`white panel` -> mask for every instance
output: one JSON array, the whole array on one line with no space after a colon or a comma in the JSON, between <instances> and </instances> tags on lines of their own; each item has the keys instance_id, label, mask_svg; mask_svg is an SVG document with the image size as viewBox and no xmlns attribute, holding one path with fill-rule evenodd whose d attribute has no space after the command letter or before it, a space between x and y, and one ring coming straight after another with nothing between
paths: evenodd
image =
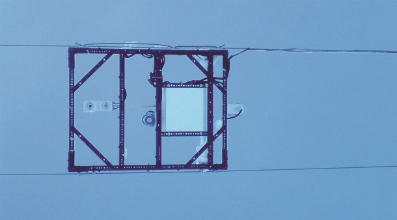
<instances>
[{"instance_id":1,"label":"white panel","mask_svg":"<svg viewBox=\"0 0 397 220\"><path fill-rule=\"evenodd\" d=\"M206 119L207 113L207 88L163 88L162 105L162 131L206 131L207 117Z\"/></svg>"}]
</instances>

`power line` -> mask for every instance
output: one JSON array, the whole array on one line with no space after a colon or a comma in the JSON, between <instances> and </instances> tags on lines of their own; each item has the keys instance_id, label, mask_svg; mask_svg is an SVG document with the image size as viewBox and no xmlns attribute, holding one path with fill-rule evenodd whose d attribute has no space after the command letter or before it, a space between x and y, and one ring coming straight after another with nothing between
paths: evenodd
<instances>
[{"instance_id":1,"label":"power line","mask_svg":"<svg viewBox=\"0 0 397 220\"><path fill-rule=\"evenodd\" d=\"M28 44L0 44L1 47L63 47L61 48L68 47L74 47L77 45L44 45Z\"/></svg>"},{"instance_id":2,"label":"power line","mask_svg":"<svg viewBox=\"0 0 397 220\"><path fill-rule=\"evenodd\" d=\"M306 53L393 53L397 53L397 51L389 50L356 50L358 49L350 50L344 50L336 49L338 50L326 49L315 49L295 48L274 49L266 48L251 48L247 47L243 48L231 47L225 47L222 49L235 50L246 50L241 52L250 51L255 51L276 52L286 52L299 53L297 52Z\"/></svg>"},{"instance_id":3,"label":"power line","mask_svg":"<svg viewBox=\"0 0 397 220\"><path fill-rule=\"evenodd\" d=\"M0 173L0 176L60 176L93 175L118 175L141 174L175 174L198 173L222 173L245 172L275 172L298 171L313 171L336 170L341 170L364 169L378 169L393 168L397 168L397 165L382 165L380 166L349 166L327 167L315 167L281 168L255 169L248 169L226 170L201 170L179 171L135 171L107 172L73 173Z\"/></svg>"},{"instance_id":4,"label":"power line","mask_svg":"<svg viewBox=\"0 0 397 220\"><path fill-rule=\"evenodd\" d=\"M56 45L34 44L0 44L1 47L55 47L59 48L72 47L106 48L142 48L173 49L211 49L242 50L228 58L230 59L247 51L279 52L304 53L369 53L392 54L397 54L397 51L389 50L341 50L319 49L291 48L278 49L272 48L261 48L239 47L210 46L196 46L192 45L180 46L173 46L161 44L128 42L124 43L98 43L80 44L76 42L75 45ZM151 173L155 174L176 173L180 174L185 173L196 173L207 172L211 173L242 172L270 172L293 171L327 170L365 169L396 168L397 168L397 165L390 165L386 166L361 166L339 167L317 167L295 168L282 168L260 169L223 170L211 170L205 171L201 170L197 171L139 171L117 172L103 172L81 173L0 173L0 176L43 176L90 175L96 174L100 175L131 174L142 174Z\"/></svg>"},{"instance_id":5,"label":"power line","mask_svg":"<svg viewBox=\"0 0 397 220\"><path fill-rule=\"evenodd\" d=\"M397 54L397 51L393 50L373 50L369 49L365 50L354 49L350 50L342 49L319 49L297 48L262 48L240 47L224 47L224 45L220 46L206 46L208 45L200 46L190 45L176 46L172 46L163 44L147 43L125 42L127 43L98 43L80 44L76 42L75 45L61 45L29 44L0 44L1 47L78 47L101 48L146 48L169 49L215 49L238 50L244 50L232 56L235 56L247 51L279 52L302 53L370 53L393 54Z\"/></svg>"},{"instance_id":6,"label":"power line","mask_svg":"<svg viewBox=\"0 0 397 220\"><path fill-rule=\"evenodd\" d=\"M397 168L397 165L385 165L383 166L351 166L331 167L313 167L293 168L284 168L264 169L254 169L234 170L226 170L223 172L272 172L277 171L275 172L286 171L299 171L328 170L338 170L357 169L372 169L391 168ZM223 171L219 171L217 172L221 172Z\"/></svg>"}]
</instances>

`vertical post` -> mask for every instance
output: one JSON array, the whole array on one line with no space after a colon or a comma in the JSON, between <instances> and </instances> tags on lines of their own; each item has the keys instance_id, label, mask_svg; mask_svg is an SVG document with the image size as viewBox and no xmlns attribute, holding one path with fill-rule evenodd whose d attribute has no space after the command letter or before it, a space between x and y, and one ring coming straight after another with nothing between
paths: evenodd
<instances>
[{"instance_id":1,"label":"vertical post","mask_svg":"<svg viewBox=\"0 0 397 220\"><path fill-rule=\"evenodd\" d=\"M68 168L69 172L74 170L74 166L75 157L74 144L74 77L75 59L74 54L75 56L73 49L69 48L69 58L68 56L69 62L69 142L68 163Z\"/></svg>"},{"instance_id":2,"label":"vertical post","mask_svg":"<svg viewBox=\"0 0 397 220\"><path fill-rule=\"evenodd\" d=\"M162 163L161 158L162 160L162 154L161 156L162 150L162 142L161 138L162 138L161 134L162 128L161 126L162 122L161 114L162 108L162 89L163 85L162 70L163 63L162 59L163 55L158 54L154 54L154 75L156 91L156 157L155 155L156 161L156 167L161 167Z\"/></svg>"},{"instance_id":3,"label":"vertical post","mask_svg":"<svg viewBox=\"0 0 397 220\"><path fill-rule=\"evenodd\" d=\"M225 52L225 54L223 54L223 86L224 90L223 97L223 112L222 117L224 129L222 139L223 137L222 152L222 162L223 168L227 169L228 163L227 165L228 158L227 139L227 80L230 68L230 62L228 58L228 52Z\"/></svg>"},{"instance_id":4,"label":"vertical post","mask_svg":"<svg viewBox=\"0 0 397 220\"><path fill-rule=\"evenodd\" d=\"M125 58L123 53L120 53L120 74L119 76L120 82L119 109L119 165L121 169L124 165L124 150L125 152L124 145L124 131L125 125L124 118L124 112L125 108L124 103L126 97L124 96L126 95L125 90Z\"/></svg>"},{"instance_id":5,"label":"vertical post","mask_svg":"<svg viewBox=\"0 0 397 220\"><path fill-rule=\"evenodd\" d=\"M214 81L213 74L213 54L209 55L208 56L208 94L207 101L208 99L207 112L208 121L207 128L208 133L207 138L207 143L210 143L208 147L208 165L211 166L213 165L213 85Z\"/></svg>"}]
</instances>

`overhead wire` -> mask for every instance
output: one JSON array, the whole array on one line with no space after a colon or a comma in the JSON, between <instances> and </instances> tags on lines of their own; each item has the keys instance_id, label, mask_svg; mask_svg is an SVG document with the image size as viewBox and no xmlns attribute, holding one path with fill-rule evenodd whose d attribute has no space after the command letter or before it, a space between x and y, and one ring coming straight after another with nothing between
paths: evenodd
<instances>
[{"instance_id":1,"label":"overhead wire","mask_svg":"<svg viewBox=\"0 0 397 220\"><path fill-rule=\"evenodd\" d=\"M365 50L358 50L354 49L352 50L348 50L342 49L344 50L336 49L316 49L296 48L285 48L281 49L267 48L259 48L239 47L224 47L220 49L235 50L245 50L241 52L250 51L255 51L276 52L289 52L296 53L300 52L307 53L397 53L397 51L391 50L369 50L371 49Z\"/></svg>"},{"instance_id":2,"label":"overhead wire","mask_svg":"<svg viewBox=\"0 0 397 220\"><path fill-rule=\"evenodd\" d=\"M72 176L79 175L77 176L84 175L118 175L141 174L167 174L171 173L175 174L196 173L225 173L248 172L275 172L298 171L313 171L336 170L344 170L367 169L376 169L397 168L397 165L375 165L373 166L347 166L325 167L308 167L286 168L275 168L253 169L246 169L224 170L194 170L180 171L176 170L168 171L154 170L132 171L128 171L96 172L74 173L0 173L0 176Z\"/></svg>"},{"instance_id":3,"label":"overhead wire","mask_svg":"<svg viewBox=\"0 0 397 220\"><path fill-rule=\"evenodd\" d=\"M0 44L0 46L5 47L76 47L105 48L117 47L128 48L157 48L180 49L192 49L203 50L208 49L240 50L244 50L236 54L231 57L236 56L246 51L253 51L276 52L306 53L378 53L393 54L397 54L397 50L384 50L362 49L320 49L298 48L264 48L258 47L254 48L250 47L226 47L223 45L219 46L197 45L184 45L174 46L162 44L150 43L124 42L126 43L95 43L81 44L76 42L75 45L49 44Z\"/></svg>"},{"instance_id":4,"label":"overhead wire","mask_svg":"<svg viewBox=\"0 0 397 220\"><path fill-rule=\"evenodd\" d=\"M36 44L0 44L1 47L74 47L77 45L52 45Z\"/></svg>"},{"instance_id":5,"label":"overhead wire","mask_svg":"<svg viewBox=\"0 0 397 220\"><path fill-rule=\"evenodd\" d=\"M199 46L193 45L177 46L173 46L161 44L128 42L124 43L98 43L80 44L76 42L75 45L47 44L0 44L0 47L57 47L65 48L66 47L74 47L107 48L115 47L128 48L156 48L179 49L195 49L199 50L210 49L237 50L241 50L241 51L229 57L229 62L230 59L247 51L279 52L302 53L366 53L389 54L397 54L397 51L393 50L359 50L355 49L351 50L329 49L318 49L296 48L261 48L239 47L210 46ZM335 170L358 169L369 169L392 168L397 168L397 165L387 165L383 166L356 166L334 167L317 167L295 168L281 168L259 169L224 170L209 170L204 172L214 172L218 173L233 172L269 172L292 171L326 170ZM154 173L158 174L165 173L199 173L204 171L200 170L198 171L143 171L121 172L104 172L82 173L0 173L0 176L43 176L66 175L82 175L105 174L131 174ZM149 55L146 55L145 58L153 58ZM128 58L135 54L127 55ZM235 117L236 117L242 112L240 111Z\"/></svg>"},{"instance_id":6,"label":"overhead wire","mask_svg":"<svg viewBox=\"0 0 397 220\"><path fill-rule=\"evenodd\" d=\"M279 168L259 169L252 169L232 170L225 170L223 171L221 170L217 172L271 172L290 171L304 171L323 170L339 170L358 169L372 169L391 168L397 168L397 165L382 165L378 166L348 166L328 167L311 167L291 168Z\"/></svg>"}]
</instances>

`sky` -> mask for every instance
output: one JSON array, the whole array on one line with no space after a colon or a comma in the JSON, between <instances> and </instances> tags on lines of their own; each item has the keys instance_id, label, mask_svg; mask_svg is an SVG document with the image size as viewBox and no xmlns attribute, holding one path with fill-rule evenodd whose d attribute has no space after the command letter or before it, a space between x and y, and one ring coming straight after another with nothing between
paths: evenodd
<instances>
[{"instance_id":1,"label":"sky","mask_svg":"<svg viewBox=\"0 0 397 220\"><path fill-rule=\"evenodd\" d=\"M0 219L397 219L397 168L314 170L251 172L118 174L110 175L2 175L7 174L38 174L67 173L68 133L68 47L12 47L0 46L0 53L0 194ZM397 79L396 54L355 53L300 53L247 51L233 58L228 83L228 103L242 103L245 109L244 114L228 122L229 170L372 166L395 166L397 153ZM176 45L209 45L233 47L387 50L397 51L397 1L186 1L20 1L0 0L0 45L71 45L104 42L137 42ZM141 124L141 118L154 103L154 91L145 78L152 70L152 60L134 56L126 62L127 97L126 104L126 144L129 163L151 163L154 158L154 129ZM76 98L76 127L113 160L116 156L110 148L117 149L117 112L105 113L82 113L82 102L92 100L117 101L117 58L112 58L81 88ZM199 145L199 138L166 139L165 160L183 160ZM171 57L166 59L164 70L172 80L191 80L189 73L198 75L199 71L187 58ZM103 56L79 55L76 65L76 78L85 74ZM81 154L76 160L76 164L94 165L99 160L81 143L76 143L76 148ZM240 50L231 50L228 54L235 54Z\"/></svg>"}]
</instances>

